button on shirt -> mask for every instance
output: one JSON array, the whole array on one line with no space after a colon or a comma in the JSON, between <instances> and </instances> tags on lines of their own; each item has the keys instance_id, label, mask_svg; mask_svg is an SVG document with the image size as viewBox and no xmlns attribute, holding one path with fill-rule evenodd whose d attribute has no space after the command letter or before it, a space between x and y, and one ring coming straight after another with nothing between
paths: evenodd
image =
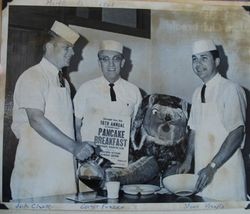
<instances>
[{"instance_id":1,"label":"button on shirt","mask_svg":"<svg viewBox=\"0 0 250 214\"><path fill-rule=\"evenodd\" d=\"M109 113L129 116L132 118L134 118L136 114L142 98L139 90L136 86L129 82L124 80L121 78L115 82L114 88L116 95L116 102L112 102L110 96L110 88L109 83L103 76L92 80L91 80L83 84L78 90L74 98L75 116L80 119L85 117L83 115L89 114L93 114L97 113L104 114L109 114Z\"/></svg>"},{"instance_id":2,"label":"button on shirt","mask_svg":"<svg viewBox=\"0 0 250 214\"><path fill-rule=\"evenodd\" d=\"M244 90L239 86L231 81L222 77L220 74L216 74L211 80L206 83L206 91L205 93L206 103L213 102L217 103L218 110L221 116L221 120L226 130L229 132L233 131L236 128L242 125L244 126L246 118L246 98ZM202 85L195 90L193 95L192 102L191 112L190 117L188 123L191 129L195 130L199 124L199 117L201 114L201 105L202 105L200 96Z\"/></svg>"}]
</instances>

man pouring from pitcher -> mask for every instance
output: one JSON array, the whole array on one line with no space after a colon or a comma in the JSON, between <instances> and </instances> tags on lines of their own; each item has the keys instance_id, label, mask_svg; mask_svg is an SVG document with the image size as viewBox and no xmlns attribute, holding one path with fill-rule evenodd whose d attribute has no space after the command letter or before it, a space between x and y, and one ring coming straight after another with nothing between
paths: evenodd
<instances>
[{"instance_id":1,"label":"man pouring from pitcher","mask_svg":"<svg viewBox=\"0 0 250 214\"><path fill-rule=\"evenodd\" d=\"M13 98L14 100L12 130L19 141L16 154L14 167L11 177L11 187L12 199L17 199L56 195L76 192L75 174L73 160L73 156L80 160L85 160L93 153L93 149L85 142L78 142L74 141L73 109L72 101L70 95L70 90L69 83L62 77L62 68L68 66L71 58L74 54L73 47L80 35L65 24L55 21L48 36L48 40L44 46L44 55L39 64L35 65L23 72L18 79L16 84Z\"/></svg>"}]
</instances>

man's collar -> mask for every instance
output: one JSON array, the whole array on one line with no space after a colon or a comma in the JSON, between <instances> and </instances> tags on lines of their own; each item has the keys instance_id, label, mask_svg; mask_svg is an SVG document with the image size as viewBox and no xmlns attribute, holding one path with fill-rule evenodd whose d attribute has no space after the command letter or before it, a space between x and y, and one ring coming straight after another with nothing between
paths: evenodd
<instances>
[{"instance_id":1,"label":"man's collar","mask_svg":"<svg viewBox=\"0 0 250 214\"><path fill-rule=\"evenodd\" d=\"M215 76L206 83L205 82L206 86L210 87L214 85L220 80L221 76L218 72Z\"/></svg>"},{"instance_id":2,"label":"man's collar","mask_svg":"<svg viewBox=\"0 0 250 214\"><path fill-rule=\"evenodd\" d=\"M47 59L43 57L41 61L42 62L40 63L46 67L46 71L47 70L55 75L59 75L58 74L59 71L57 67L47 60Z\"/></svg>"},{"instance_id":3,"label":"man's collar","mask_svg":"<svg viewBox=\"0 0 250 214\"><path fill-rule=\"evenodd\" d=\"M107 85L111 83L103 76L102 77L104 84L108 84ZM121 78L120 76L118 80L114 82L114 85L119 84L120 80L121 82Z\"/></svg>"}]
</instances>

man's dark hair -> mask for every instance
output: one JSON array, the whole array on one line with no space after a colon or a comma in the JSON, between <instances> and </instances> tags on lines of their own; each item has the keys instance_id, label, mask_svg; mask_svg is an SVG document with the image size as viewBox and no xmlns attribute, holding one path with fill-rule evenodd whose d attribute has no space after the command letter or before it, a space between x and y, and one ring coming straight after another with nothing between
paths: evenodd
<instances>
[{"instance_id":1,"label":"man's dark hair","mask_svg":"<svg viewBox=\"0 0 250 214\"><path fill-rule=\"evenodd\" d=\"M212 54L214 61L216 58L220 58L219 53L219 51L218 50L214 50L209 52Z\"/></svg>"}]
</instances>

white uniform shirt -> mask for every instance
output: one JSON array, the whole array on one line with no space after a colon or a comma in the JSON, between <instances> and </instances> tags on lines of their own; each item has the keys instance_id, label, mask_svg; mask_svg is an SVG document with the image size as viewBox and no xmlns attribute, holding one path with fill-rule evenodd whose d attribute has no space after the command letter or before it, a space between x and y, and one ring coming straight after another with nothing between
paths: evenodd
<instances>
[{"instance_id":1,"label":"white uniform shirt","mask_svg":"<svg viewBox=\"0 0 250 214\"><path fill-rule=\"evenodd\" d=\"M206 83L205 98L206 102L210 102L214 101L217 105L220 116L221 121L227 131L230 132L241 125L245 126L246 114L246 107L247 103L245 93L243 89L238 85L227 79L223 78L220 74L216 74L211 80ZM191 129L196 130L199 125L199 121L202 109L201 106L202 105L201 100L201 93L202 85L195 90L193 95L191 111L189 120L188 125ZM217 94L217 97L214 96Z\"/></svg>"},{"instance_id":2,"label":"white uniform shirt","mask_svg":"<svg viewBox=\"0 0 250 214\"><path fill-rule=\"evenodd\" d=\"M17 138L21 137L20 136L20 129L23 123L28 123L28 118L24 108L31 108L40 110L44 112L45 111L46 99L48 93L50 89L50 85L56 86L60 87L58 76L58 69L46 59L44 57L40 63L30 68L23 73L19 78L16 84L13 98L14 102L13 113L13 121L11 127ZM68 92L70 93L69 84L68 86L67 81L65 81Z\"/></svg>"},{"instance_id":3,"label":"white uniform shirt","mask_svg":"<svg viewBox=\"0 0 250 214\"><path fill-rule=\"evenodd\" d=\"M74 102L75 116L80 119L84 118L84 115L91 113L93 114L101 112L105 114L109 114L109 113L129 116L132 118L134 118L136 114L142 98L139 90L136 86L129 82L121 78L114 83L114 89L116 96L117 101L113 102L111 100L109 83L103 76L98 78L91 80L81 85L76 94L74 98Z\"/></svg>"},{"instance_id":4,"label":"white uniform shirt","mask_svg":"<svg viewBox=\"0 0 250 214\"><path fill-rule=\"evenodd\" d=\"M74 137L73 120L73 108L70 96L69 84L65 81L65 87L60 87L58 75L58 69L52 64L43 58L40 63L28 69L21 75L16 84L14 95L14 104L12 129L19 140L10 185L13 199L65 194L76 192L75 183L75 174L72 154L65 150L49 142L38 134L29 124L27 115L24 108L29 108L38 109L44 112L44 116L54 124L59 129L65 134L72 138Z\"/></svg>"}]
</instances>

